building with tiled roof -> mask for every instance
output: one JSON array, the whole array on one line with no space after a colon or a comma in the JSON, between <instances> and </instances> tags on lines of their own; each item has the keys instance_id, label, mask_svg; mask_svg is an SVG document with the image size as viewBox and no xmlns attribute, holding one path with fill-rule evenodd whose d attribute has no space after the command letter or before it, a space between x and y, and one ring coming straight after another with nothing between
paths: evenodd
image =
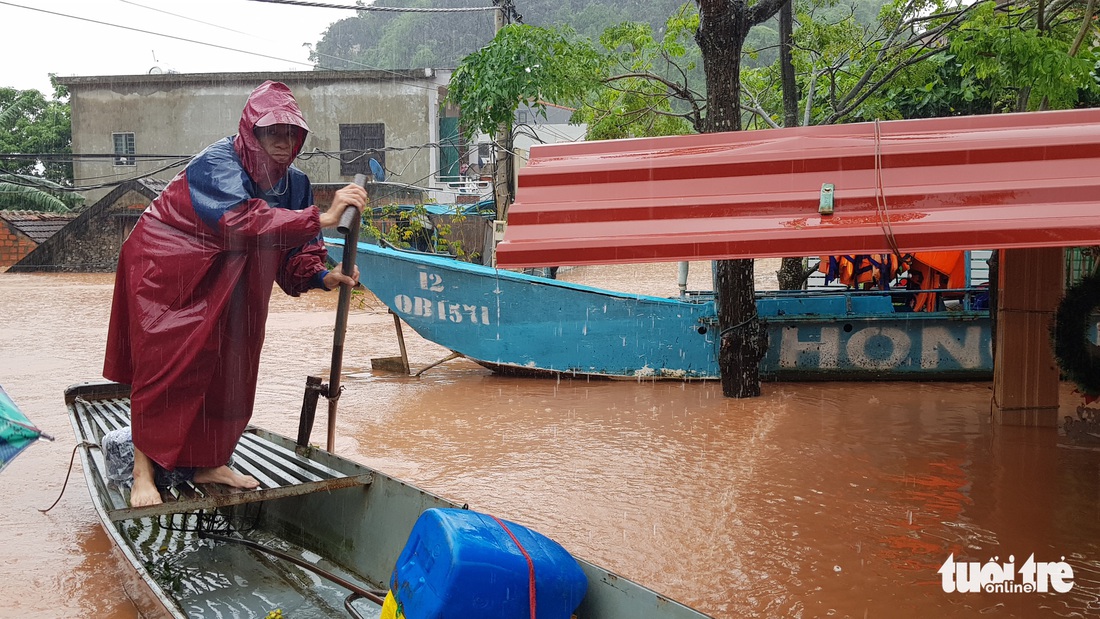
<instances>
[{"instance_id":1,"label":"building with tiled roof","mask_svg":"<svg viewBox=\"0 0 1100 619\"><path fill-rule=\"evenodd\" d=\"M166 186L167 182L149 179L141 179L123 182L100 200L69 220L67 224L36 246L8 268L9 272L54 271L77 272L109 272L115 270L121 245L146 207Z\"/></svg>"},{"instance_id":2,"label":"building with tiled roof","mask_svg":"<svg viewBox=\"0 0 1100 619\"><path fill-rule=\"evenodd\" d=\"M8 267L17 262L52 236L75 218L77 214L64 214L29 211L0 211L0 268Z\"/></svg>"}]
</instances>

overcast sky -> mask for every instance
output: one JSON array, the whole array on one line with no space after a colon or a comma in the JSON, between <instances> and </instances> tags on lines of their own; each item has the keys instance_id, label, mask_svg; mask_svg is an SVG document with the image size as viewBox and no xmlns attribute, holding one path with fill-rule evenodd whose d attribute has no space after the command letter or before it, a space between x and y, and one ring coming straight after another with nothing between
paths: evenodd
<instances>
[{"instance_id":1,"label":"overcast sky","mask_svg":"<svg viewBox=\"0 0 1100 619\"><path fill-rule=\"evenodd\" d=\"M311 70L306 43L315 44L331 23L356 14L351 10L290 6L243 0L184 0L173 2L158 0L0 0L0 18L5 34L0 40L0 86L21 89L37 89L51 96L48 74L88 76L147 74L153 67L182 73L256 71ZM332 4L354 5L354 0L328 0ZM105 24L125 26L127 30Z\"/></svg>"}]
</instances>

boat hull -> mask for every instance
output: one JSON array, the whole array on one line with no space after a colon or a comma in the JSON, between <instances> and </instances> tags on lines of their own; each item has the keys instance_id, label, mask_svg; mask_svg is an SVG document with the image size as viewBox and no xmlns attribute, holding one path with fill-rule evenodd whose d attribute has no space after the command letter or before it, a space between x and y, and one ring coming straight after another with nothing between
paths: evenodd
<instances>
[{"instance_id":1,"label":"boat hull","mask_svg":"<svg viewBox=\"0 0 1100 619\"><path fill-rule=\"evenodd\" d=\"M398 557L421 513L430 508L465 508L457 504L369 468L314 447L299 448L290 439L250 426L234 454L236 467L261 479L263 490L196 495L193 489L181 491L176 505L130 509L116 487L108 482L99 443L103 433L129 421L129 387L112 383L87 383L68 388L65 397L92 499L106 529L170 615L178 619L202 617L262 617L279 608L288 617L348 618L347 603L364 616L378 616L379 606L352 596L336 579L384 593ZM577 559L588 580L587 592L576 612L577 619L703 619L707 616L591 563ZM307 469L327 477L298 493L301 484L279 485L275 478L306 475ZM281 558L227 538L244 539L282 553ZM308 570L284 557L309 564ZM281 494L266 500L264 492ZM191 508L196 505L207 507L200 512Z\"/></svg>"},{"instance_id":2,"label":"boat hull","mask_svg":"<svg viewBox=\"0 0 1100 619\"><path fill-rule=\"evenodd\" d=\"M708 319L714 315L713 303L686 303L675 300L618 293L462 262L439 256L399 251L361 243L356 253L361 282L422 337L477 361L521 372L545 372L557 374L641 378L712 378L716 376L714 331ZM342 255L342 245L330 243L329 251L337 261Z\"/></svg>"},{"instance_id":3,"label":"boat hull","mask_svg":"<svg viewBox=\"0 0 1100 619\"><path fill-rule=\"evenodd\" d=\"M419 335L500 373L518 375L557 375L636 379L718 379L718 330L714 302L707 299L685 300L621 293L457 261L446 257L402 251L360 243L356 254L363 284ZM993 375L989 312L957 311L930 313L895 312L888 295L862 297L839 293L759 298L758 308L770 342L760 368L761 378L775 380L841 380L924 379L985 380ZM338 261L343 252L342 240L327 239L330 254Z\"/></svg>"}]
</instances>

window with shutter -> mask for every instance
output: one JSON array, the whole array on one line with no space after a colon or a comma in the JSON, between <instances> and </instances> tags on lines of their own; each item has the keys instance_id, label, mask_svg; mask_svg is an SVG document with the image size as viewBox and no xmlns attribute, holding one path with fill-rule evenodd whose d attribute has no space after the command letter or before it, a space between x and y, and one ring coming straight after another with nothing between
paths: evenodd
<instances>
[{"instance_id":1,"label":"window with shutter","mask_svg":"<svg viewBox=\"0 0 1100 619\"><path fill-rule=\"evenodd\" d=\"M112 133L115 157L114 162L114 166L132 166L136 165L136 160L134 156L136 154L135 145L135 133L131 132Z\"/></svg>"},{"instance_id":2,"label":"window with shutter","mask_svg":"<svg viewBox=\"0 0 1100 619\"><path fill-rule=\"evenodd\" d=\"M369 175L371 172L369 164L370 159L375 158L384 168L386 164L385 151L385 123L366 123L364 124L341 124L339 128L341 157L341 168L340 175L345 176L353 176L360 173Z\"/></svg>"}]
</instances>

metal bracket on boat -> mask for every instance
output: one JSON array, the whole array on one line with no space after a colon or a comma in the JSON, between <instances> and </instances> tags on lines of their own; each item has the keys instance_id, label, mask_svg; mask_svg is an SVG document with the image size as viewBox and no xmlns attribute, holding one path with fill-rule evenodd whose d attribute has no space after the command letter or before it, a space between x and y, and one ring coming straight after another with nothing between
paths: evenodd
<instances>
[{"instance_id":1,"label":"metal bracket on boat","mask_svg":"<svg viewBox=\"0 0 1100 619\"><path fill-rule=\"evenodd\" d=\"M440 360L426 366L417 372L414 376L418 377L426 371L447 361L452 360L456 358L465 357L460 353L456 352L452 352L451 354L444 358Z\"/></svg>"},{"instance_id":2,"label":"metal bracket on boat","mask_svg":"<svg viewBox=\"0 0 1100 619\"><path fill-rule=\"evenodd\" d=\"M301 447L307 447L314 422L318 400L321 395L328 396L329 386L323 383L321 378L316 376L307 376L303 404L301 413L297 444Z\"/></svg>"},{"instance_id":3,"label":"metal bracket on boat","mask_svg":"<svg viewBox=\"0 0 1100 619\"><path fill-rule=\"evenodd\" d=\"M820 215L829 215L833 214L834 208L834 185L831 183L823 183L820 191L819 212Z\"/></svg>"}]
</instances>

